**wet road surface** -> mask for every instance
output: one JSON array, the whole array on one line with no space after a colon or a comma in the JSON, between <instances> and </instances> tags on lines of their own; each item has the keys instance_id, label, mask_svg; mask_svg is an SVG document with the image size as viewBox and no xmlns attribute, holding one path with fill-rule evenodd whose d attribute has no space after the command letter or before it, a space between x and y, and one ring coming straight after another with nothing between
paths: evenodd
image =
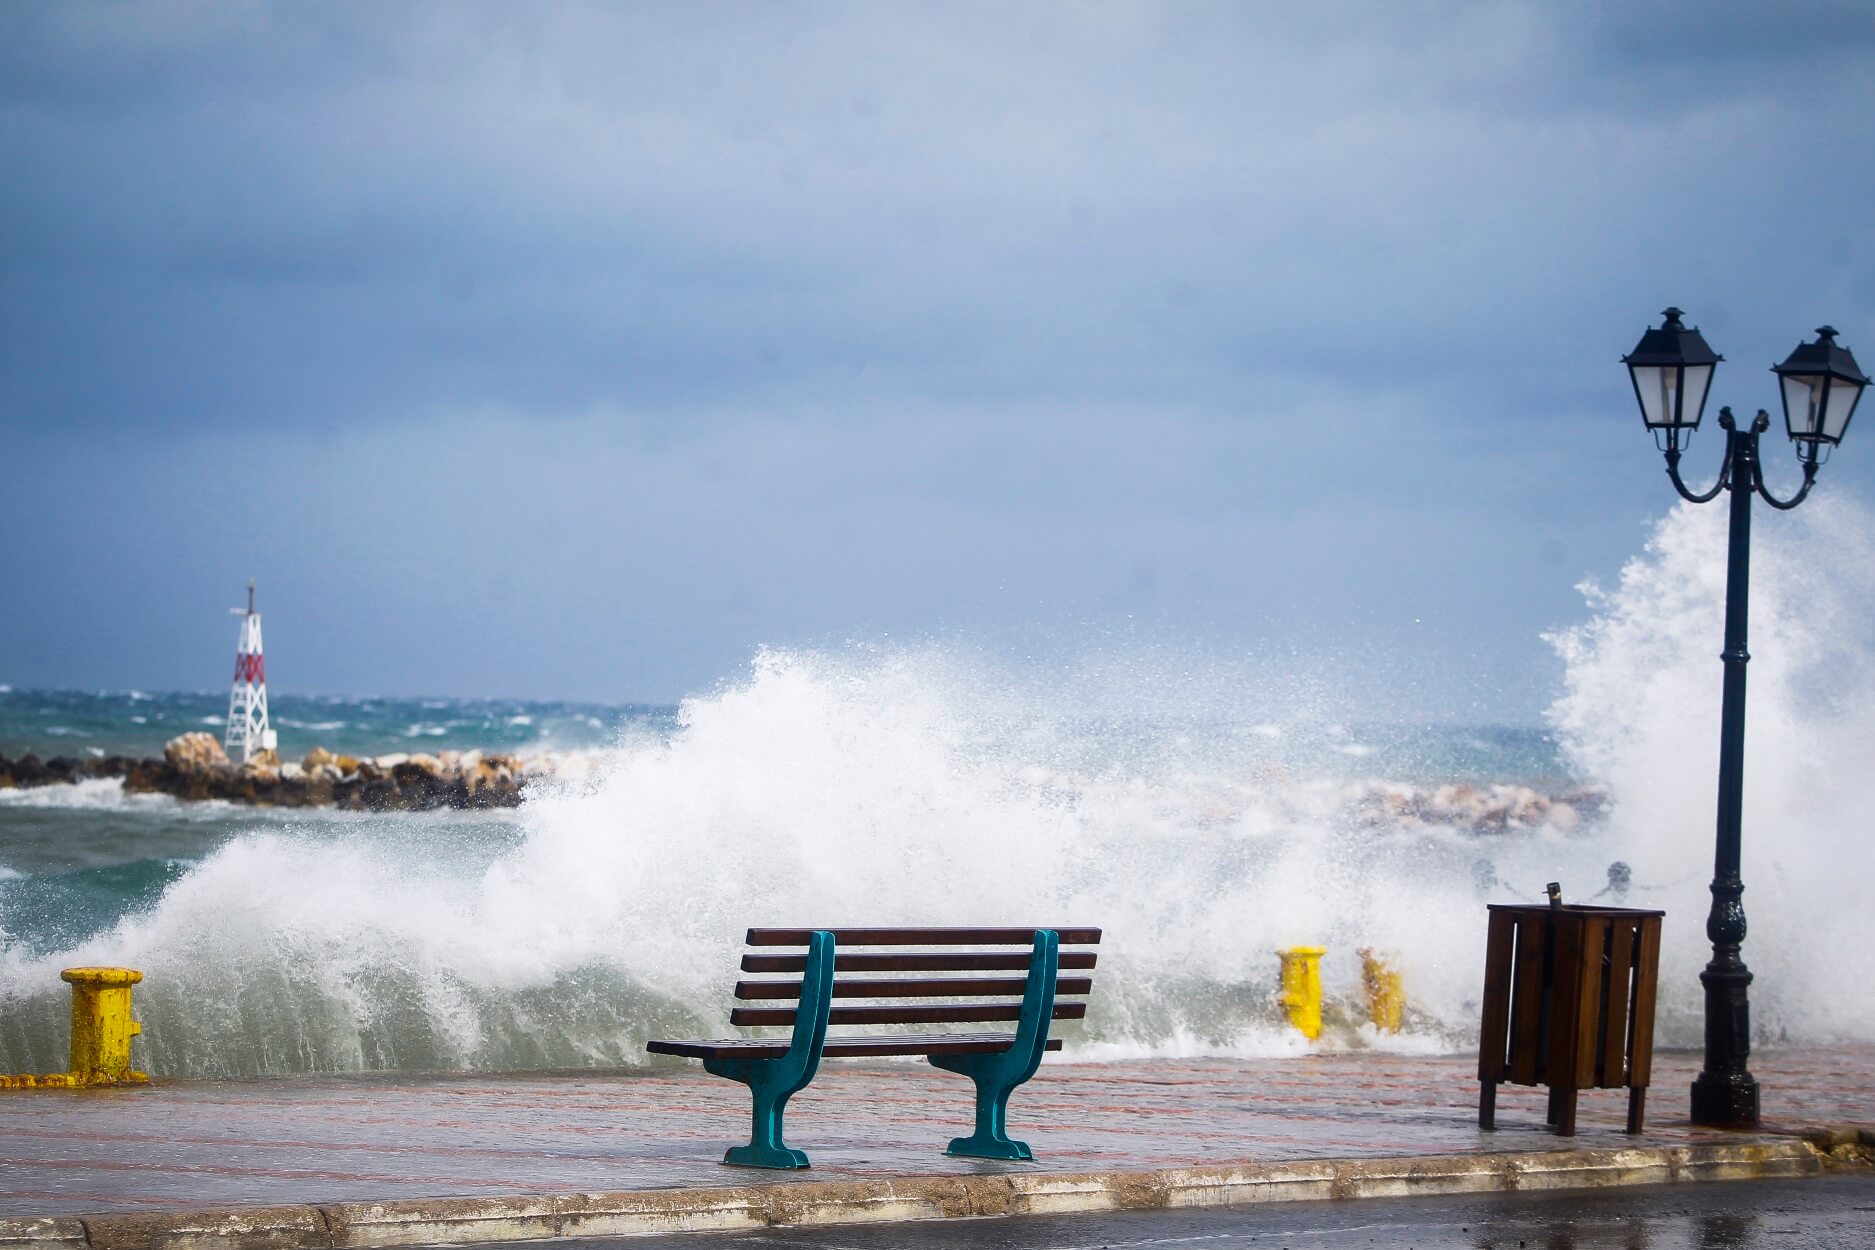
<instances>
[{"instance_id":1,"label":"wet road surface","mask_svg":"<svg viewBox=\"0 0 1875 1250\"><path fill-rule=\"evenodd\" d=\"M1273 1250L1768 1250L1865 1250L1875 1246L1875 1173L1842 1173L1811 1179L1637 1187L1617 1190L1299 1203L1161 1212L1034 1216L803 1229L784 1228L744 1234L701 1233L563 1242L558 1245L579 1250L696 1250L715 1246L759 1250ZM542 1242L510 1243L511 1250L542 1246Z\"/></svg>"}]
</instances>

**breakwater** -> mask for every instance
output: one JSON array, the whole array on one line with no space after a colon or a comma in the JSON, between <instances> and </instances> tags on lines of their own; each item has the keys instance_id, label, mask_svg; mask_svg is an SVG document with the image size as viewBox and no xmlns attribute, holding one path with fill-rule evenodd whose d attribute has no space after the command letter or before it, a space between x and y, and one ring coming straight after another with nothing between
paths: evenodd
<instances>
[{"instance_id":1,"label":"breakwater","mask_svg":"<svg viewBox=\"0 0 1875 1250\"><path fill-rule=\"evenodd\" d=\"M232 764L213 735L191 732L170 740L161 759L113 756L85 759L0 756L0 790L79 784L86 781L120 779L127 794L163 794L184 801L218 800L262 807L325 807L358 811L518 808L529 786L590 770L586 753L521 755L452 750L357 757L312 748L300 762L281 762L268 752L243 765ZM1433 828L1491 835L1545 829L1566 835L1604 812L1606 795L1582 786L1552 792L1520 784L1452 784L1425 786L1368 779L1331 785L1314 801L1332 806L1342 824L1397 832Z\"/></svg>"},{"instance_id":2,"label":"breakwater","mask_svg":"<svg viewBox=\"0 0 1875 1250\"><path fill-rule=\"evenodd\" d=\"M74 785L85 781L119 779L128 794L163 794L184 801L217 800L266 807L332 807L344 810L405 811L517 807L528 784L557 772L557 759L546 755L527 757L470 750L355 757L313 747L300 762L282 762L269 751L242 765L234 765L212 734L188 733L169 740L160 759L113 755L96 758L40 757L30 752L14 760L0 755L0 789Z\"/></svg>"}]
</instances>

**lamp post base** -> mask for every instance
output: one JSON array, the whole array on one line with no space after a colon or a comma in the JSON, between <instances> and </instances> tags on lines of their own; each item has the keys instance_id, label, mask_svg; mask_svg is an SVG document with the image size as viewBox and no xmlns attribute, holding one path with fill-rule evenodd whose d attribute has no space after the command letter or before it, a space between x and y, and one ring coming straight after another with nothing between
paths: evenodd
<instances>
[{"instance_id":1,"label":"lamp post base","mask_svg":"<svg viewBox=\"0 0 1875 1250\"><path fill-rule=\"evenodd\" d=\"M1703 1071L1691 1085L1691 1120L1698 1125L1710 1127L1750 1129L1760 1126L1759 1083L1748 1073L1718 1074Z\"/></svg>"}]
</instances>

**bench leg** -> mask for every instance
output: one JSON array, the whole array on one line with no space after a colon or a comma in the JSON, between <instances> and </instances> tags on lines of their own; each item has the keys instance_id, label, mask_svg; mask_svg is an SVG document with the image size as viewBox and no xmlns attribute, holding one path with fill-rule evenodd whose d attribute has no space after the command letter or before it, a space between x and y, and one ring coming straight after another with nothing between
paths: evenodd
<instances>
[{"instance_id":1,"label":"bench leg","mask_svg":"<svg viewBox=\"0 0 1875 1250\"><path fill-rule=\"evenodd\" d=\"M934 1066L971 1077L976 1088L976 1127L972 1136L952 1139L946 1152L950 1155L1012 1161L1033 1161L1033 1154L1027 1143L1009 1138L1006 1131L1006 1110L1010 1095L1021 1082L1008 1080L1008 1064L1003 1054L928 1056Z\"/></svg>"},{"instance_id":2,"label":"bench leg","mask_svg":"<svg viewBox=\"0 0 1875 1250\"><path fill-rule=\"evenodd\" d=\"M722 1161L728 1165L775 1169L804 1169L810 1166L807 1153L787 1147L783 1140L783 1115L787 1101L797 1090L787 1073L775 1071L778 1061L706 1061L706 1068L715 1074L749 1085L752 1097L751 1139L747 1145L729 1148Z\"/></svg>"}]
</instances>

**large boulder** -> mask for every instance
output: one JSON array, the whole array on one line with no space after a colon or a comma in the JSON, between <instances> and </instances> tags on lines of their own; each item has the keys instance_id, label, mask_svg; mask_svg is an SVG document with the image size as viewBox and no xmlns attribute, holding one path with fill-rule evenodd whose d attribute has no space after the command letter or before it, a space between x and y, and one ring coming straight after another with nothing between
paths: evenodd
<instances>
[{"instance_id":1,"label":"large boulder","mask_svg":"<svg viewBox=\"0 0 1875 1250\"><path fill-rule=\"evenodd\" d=\"M302 765L306 772L311 773L323 765L336 763L338 758L331 752L320 746L314 746L304 757Z\"/></svg>"},{"instance_id":2,"label":"large boulder","mask_svg":"<svg viewBox=\"0 0 1875 1250\"><path fill-rule=\"evenodd\" d=\"M259 782L265 784L270 784L279 781L281 774L280 768L261 757L263 753L257 752L254 757L240 767L239 773L244 782Z\"/></svg>"},{"instance_id":3,"label":"large boulder","mask_svg":"<svg viewBox=\"0 0 1875 1250\"><path fill-rule=\"evenodd\" d=\"M230 761L221 744L213 735L203 732L190 732L171 739L164 747L164 757L171 766L184 773L201 772L230 767Z\"/></svg>"},{"instance_id":4,"label":"large boulder","mask_svg":"<svg viewBox=\"0 0 1875 1250\"><path fill-rule=\"evenodd\" d=\"M123 787L127 793L141 793L164 792L177 770L162 760L134 760L124 774Z\"/></svg>"}]
</instances>

